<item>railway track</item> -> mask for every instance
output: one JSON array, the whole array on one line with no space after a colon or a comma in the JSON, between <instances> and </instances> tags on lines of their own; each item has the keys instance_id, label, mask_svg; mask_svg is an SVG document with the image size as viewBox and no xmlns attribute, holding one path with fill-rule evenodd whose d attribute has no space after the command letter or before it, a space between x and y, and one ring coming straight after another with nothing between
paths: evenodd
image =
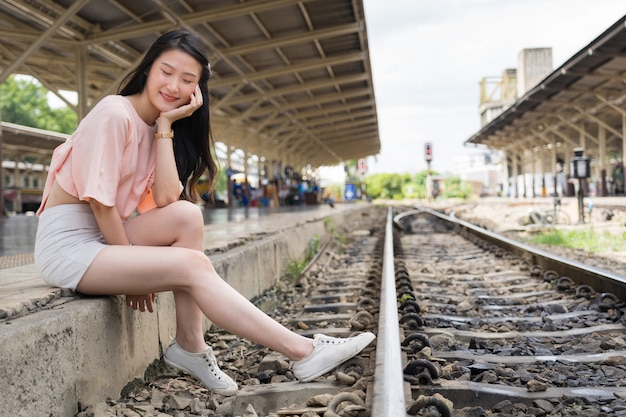
<instances>
[{"instance_id":1,"label":"railway track","mask_svg":"<svg viewBox=\"0 0 626 417\"><path fill-rule=\"evenodd\" d=\"M341 231L325 244L297 282L283 284L258 301L268 312L283 323L308 335L320 332L341 337L363 331L374 331L378 336L376 342L344 366L312 383L302 384L295 381L283 359L260 347L215 330L209 337L224 370L235 376L241 388L238 396L228 399L209 393L192 380L156 365L143 381L128 389L124 397L100 407L100 412L112 415L166 416L219 415L326 417L347 416L573 416L626 416L626 334L623 321L624 278L539 251L491 233L467 223L427 209L377 210L360 224ZM85 417L95 409L81 411Z\"/></svg>"}]
</instances>

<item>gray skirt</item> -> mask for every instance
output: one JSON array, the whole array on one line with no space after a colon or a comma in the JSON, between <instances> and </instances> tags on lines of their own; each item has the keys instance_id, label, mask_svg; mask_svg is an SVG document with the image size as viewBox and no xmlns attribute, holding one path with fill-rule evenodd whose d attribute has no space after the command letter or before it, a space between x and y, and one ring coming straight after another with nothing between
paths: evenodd
<instances>
[{"instance_id":1,"label":"gray skirt","mask_svg":"<svg viewBox=\"0 0 626 417\"><path fill-rule=\"evenodd\" d=\"M107 246L92 211L90 206L86 204L65 204L45 209L39 217L34 252L35 264L42 279L50 285L75 290L87 270L100 251Z\"/></svg>"}]
</instances>

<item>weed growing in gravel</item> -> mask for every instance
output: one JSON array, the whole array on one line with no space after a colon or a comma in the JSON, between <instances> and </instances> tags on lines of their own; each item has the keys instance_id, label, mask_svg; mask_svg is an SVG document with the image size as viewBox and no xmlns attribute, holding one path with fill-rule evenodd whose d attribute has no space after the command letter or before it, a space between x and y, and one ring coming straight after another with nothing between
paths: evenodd
<instances>
[{"instance_id":1,"label":"weed growing in gravel","mask_svg":"<svg viewBox=\"0 0 626 417\"><path fill-rule=\"evenodd\" d=\"M590 228L571 230L551 230L528 238L528 241L535 244L544 244L568 248L581 249L593 253L597 253L616 252L626 250L625 240L623 234L615 234L608 231L596 232L593 227Z\"/></svg>"},{"instance_id":2,"label":"weed growing in gravel","mask_svg":"<svg viewBox=\"0 0 626 417\"><path fill-rule=\"evenodd\" d=\"M309 241L307 248L304 255L303 259L299 260L293 260L288 263L285 273L286 278L292 281L297 280L301 274L318 252L320 248L320 237L316 234L314 238Z\"/></svg>"}]
</instances>

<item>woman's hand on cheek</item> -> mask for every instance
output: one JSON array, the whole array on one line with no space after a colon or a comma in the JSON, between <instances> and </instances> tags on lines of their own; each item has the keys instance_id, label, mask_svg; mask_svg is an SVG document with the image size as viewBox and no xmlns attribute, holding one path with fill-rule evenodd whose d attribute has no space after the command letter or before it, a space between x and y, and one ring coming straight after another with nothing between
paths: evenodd
<instances>
[{"instance_id":1,"label":"woman's hand on cheek","mask_svg":"<svg viewBox=\"0 0 626 417\"><path fill-rule=\"evenodd\" d=\"M194 92L190 96L190 101L186 104L174 109L170 110L166 112L162 112L160 116L162 118L166 118L172 123L180 119L185 118L190 116L198 109L203 106L203 97L199 85L196 85Z\"/></svg>"}]
</instances>

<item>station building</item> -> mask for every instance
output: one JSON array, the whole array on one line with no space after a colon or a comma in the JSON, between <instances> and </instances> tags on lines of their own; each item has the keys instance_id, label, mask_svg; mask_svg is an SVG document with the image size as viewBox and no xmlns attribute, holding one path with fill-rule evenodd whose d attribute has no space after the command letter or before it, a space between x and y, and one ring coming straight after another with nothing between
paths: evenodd
<instances>
[{"instance_id":1,"label":"station building","mask_svg":"<svg viewBox=\"0 0 626 417\"><path fill-rule=\"evenodd\" d=\"M518 69L507 69L498 80L483 80L481 94L481 129L467 140L465 144L481 150L484 155L492 155L499 172L498 194L514 197L575 196L580 188L584 194L600 197L625 194L623 166L626 155L626 18L625 15L559 67L551 70L551 52L549 48L528 49L520 52ZM490 82L497 88L489 89ZM582 172L576 167L586 167Z\"/></svg>"}]
</instances>

